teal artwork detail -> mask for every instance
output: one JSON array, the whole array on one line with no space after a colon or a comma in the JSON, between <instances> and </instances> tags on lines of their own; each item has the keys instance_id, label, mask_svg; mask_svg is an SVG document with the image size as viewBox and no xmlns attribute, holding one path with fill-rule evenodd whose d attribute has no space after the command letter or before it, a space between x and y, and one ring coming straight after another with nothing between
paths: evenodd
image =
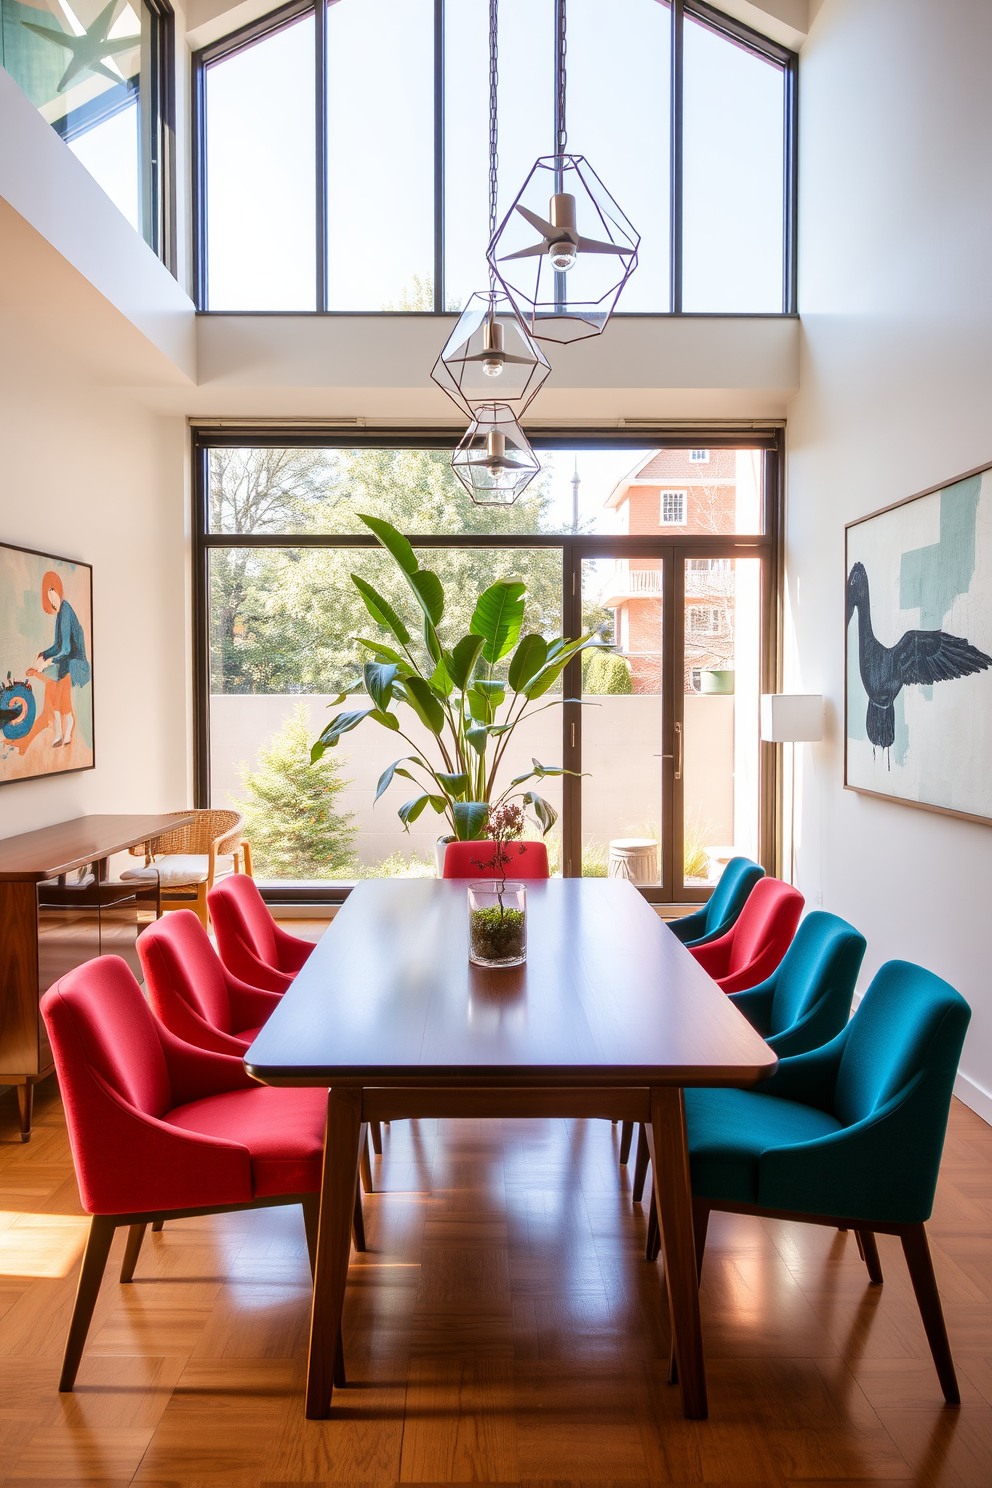
<instances>
[{"instance_id":1,"label":"teal artwork detail","mask_svg":"<svg viewBox=\"0 0 992 1488\"><path fill-rule=\"evenodd\" d=\"M992 465L848 525L846 532L846 702L845 783L848 787L992 822L992 773L986 764L992 756Z\"/></svg>"},{"instance_id":2,"label":"teal artwork detail","mask_svg":"<svg viewBox=\"0 0 992 1488\"><path fill-rule=\"evenodd\" d=\"M940 630L956 599L969 592L975 570L976 528L982 478L977 474L940 491L940 535L937 543L902 553L900 574L900 607L905 610L920 609L920 629Z\"/></svg>"}]
</instances>

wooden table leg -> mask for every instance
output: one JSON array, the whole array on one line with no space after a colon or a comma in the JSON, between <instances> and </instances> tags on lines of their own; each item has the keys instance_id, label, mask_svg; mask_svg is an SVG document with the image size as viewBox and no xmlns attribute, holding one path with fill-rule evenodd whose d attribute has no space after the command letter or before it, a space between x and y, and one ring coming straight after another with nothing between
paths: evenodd
<instances>
[{"instance_id":1,"label":"wooden table leg","mask_svg":"<svg viewBox=\"0 0 992 1488\"><path fill-rule=\"evenodd\" d=\"M654 1087L651 1091L651 1158L680 1388L684 1414L687 1419L706 1419L708 1411L699 1309L698 1282L692 1215L692 1200L683 1093L678 1087Z\"/></svg>"},{"instance_id":2,"label":"wooden table leg","mask_svg":"<svg viewBox=\"0 0 992 1488\"><path fill-rule=\"evenodd\" d=\"M361 1131L362 1091L357 1088L338 1088L329 1091L314 1283L306 1395L306 1418L322 1419L328 1414L334 1378L336 1346L340 1331L354 1215Z\"/></svg>"}]
</instances>

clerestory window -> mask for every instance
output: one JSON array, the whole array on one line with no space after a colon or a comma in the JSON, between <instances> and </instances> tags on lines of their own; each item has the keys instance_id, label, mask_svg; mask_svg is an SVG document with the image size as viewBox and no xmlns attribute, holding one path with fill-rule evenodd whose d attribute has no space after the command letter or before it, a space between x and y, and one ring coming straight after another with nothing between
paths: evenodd
<instances>
[{"instance_id":1,"label":"clerestory window","mask_svg":"<svg viewBox=\"0 0 992 1488\"><path fill-rule=\"evenodd\" d=\"M75 0L61 0L50 5L0 0L0 62L132 225L168 265L173 268L171 189L173 11L165 0Z\"/></svg>"},{"instance_id":2,"label":"clerestory window","mask_svg":"<svg viewBox=\"0 0 992 1488\"><path fill-rule=\"evenodd\" d=\"M194 159L198 304L215 311L450 312L488 282L488 0L296 0L194 55ZM779 313L795 310L792 151L795 110L795 55L699 0L672 7L666 0L568 0L568 148L585 155L642 236L638 266L619 305L622 313L724 312ZM500 0L499 217L504 216L536 158L553 152L554 0Z\"/></svg>"}]
</instances>

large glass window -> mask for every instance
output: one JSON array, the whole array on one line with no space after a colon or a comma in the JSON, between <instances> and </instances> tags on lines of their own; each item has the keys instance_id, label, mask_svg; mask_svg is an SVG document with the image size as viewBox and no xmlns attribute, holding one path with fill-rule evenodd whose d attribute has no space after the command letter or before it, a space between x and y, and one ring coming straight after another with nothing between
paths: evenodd
<instances>
[{"instance_id":1,"label":"large glass window","mask_svg":"<svg viewBox=\"0 0 992 1488\"><path fill-rule=\"evenodd\" d=\"M524 629L550 639L581 627L601 643L566 673L511 742L502 768L506 779L527 774L533 760L576 773L542 780L540 792L560 815L548 839L554 871L572 875L625 871L656 900L705 898L731 848L753 855L761 851L762 762L756 699L770 672L764 626L775 539L764 516L767 449L723 447L700 451L687 448L542 448L542 473L512 508L473 507L450 470L450 451L426 447L250 444L204 433L197 457L201 569L199 794L203 805L244 810L259 879L346 883L365 876L431 874L444 819L426 809L405 831L396 811L418 788L398 775L376 803L377 782L393 760L433 748L424 726L403 706L405 739L367 718L312 767L309 748L333 713L368 702L336 699L358 680L367 654L355 638L390 639L370 618L354 578L371 585L406 623L415 655L426 665L418 609L404 576L359 521L359 512L387 519L411 536L420 565L438 575L446 598L438 637L449 649L467 632L478 594L499 578L517 577L527 585ZM681 482L683 527L675 532L662 518L665 483ZM486 678L506 678L505 659Z\"/></svg>"},{"instance_id":2,"label":"large glass window","mask_svg":"<svg viewBox=\"0 0 992 1488\"><path fill-rule=\"evenodd\" d=\"M160 0L118 0L108 6L104 0L61 0L49 4L0 0L0 62L87 168L128 221L163 258L168 255L166 211L167 166L164 156L169 134L166 119L172 11Z\"/></svg>"},{"instance_id":3,"label":"large glass window","mask_svg":"<svg viewBox=\"0 0 992 1488\"><path fill-rule=\"evenodd\" d=\"M289 6L197 54L201 180L198 196L201 309L453 312L488 281L488 0L294 0ZM795 57L703 4L672 8L665 0L568 0L567 147L588 160L642 236L638 268L623 294L621 313L792 310L792 282L784 267L794 205L787 194ZM509 208L536 159L554 152L554 0L499 0L499 221Z\"/></svg>"}]
</instances>

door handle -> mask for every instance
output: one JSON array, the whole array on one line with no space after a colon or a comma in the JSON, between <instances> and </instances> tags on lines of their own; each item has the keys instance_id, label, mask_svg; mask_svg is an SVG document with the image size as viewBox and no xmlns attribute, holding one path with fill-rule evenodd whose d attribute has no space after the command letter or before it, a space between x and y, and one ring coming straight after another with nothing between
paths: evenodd
<instances>
[{"instance_id":1,"label":"door handle","mask_svg":"<svg viewBox=\"0 0 992 1488\"><path fill-rule=\"evenodd\" d=\"M681 780L682 776L683 762L683 731L681 722L674 723L675 739L677 746L677 762L674 774L675 780Z\"/></svg>"}]
</instances>

